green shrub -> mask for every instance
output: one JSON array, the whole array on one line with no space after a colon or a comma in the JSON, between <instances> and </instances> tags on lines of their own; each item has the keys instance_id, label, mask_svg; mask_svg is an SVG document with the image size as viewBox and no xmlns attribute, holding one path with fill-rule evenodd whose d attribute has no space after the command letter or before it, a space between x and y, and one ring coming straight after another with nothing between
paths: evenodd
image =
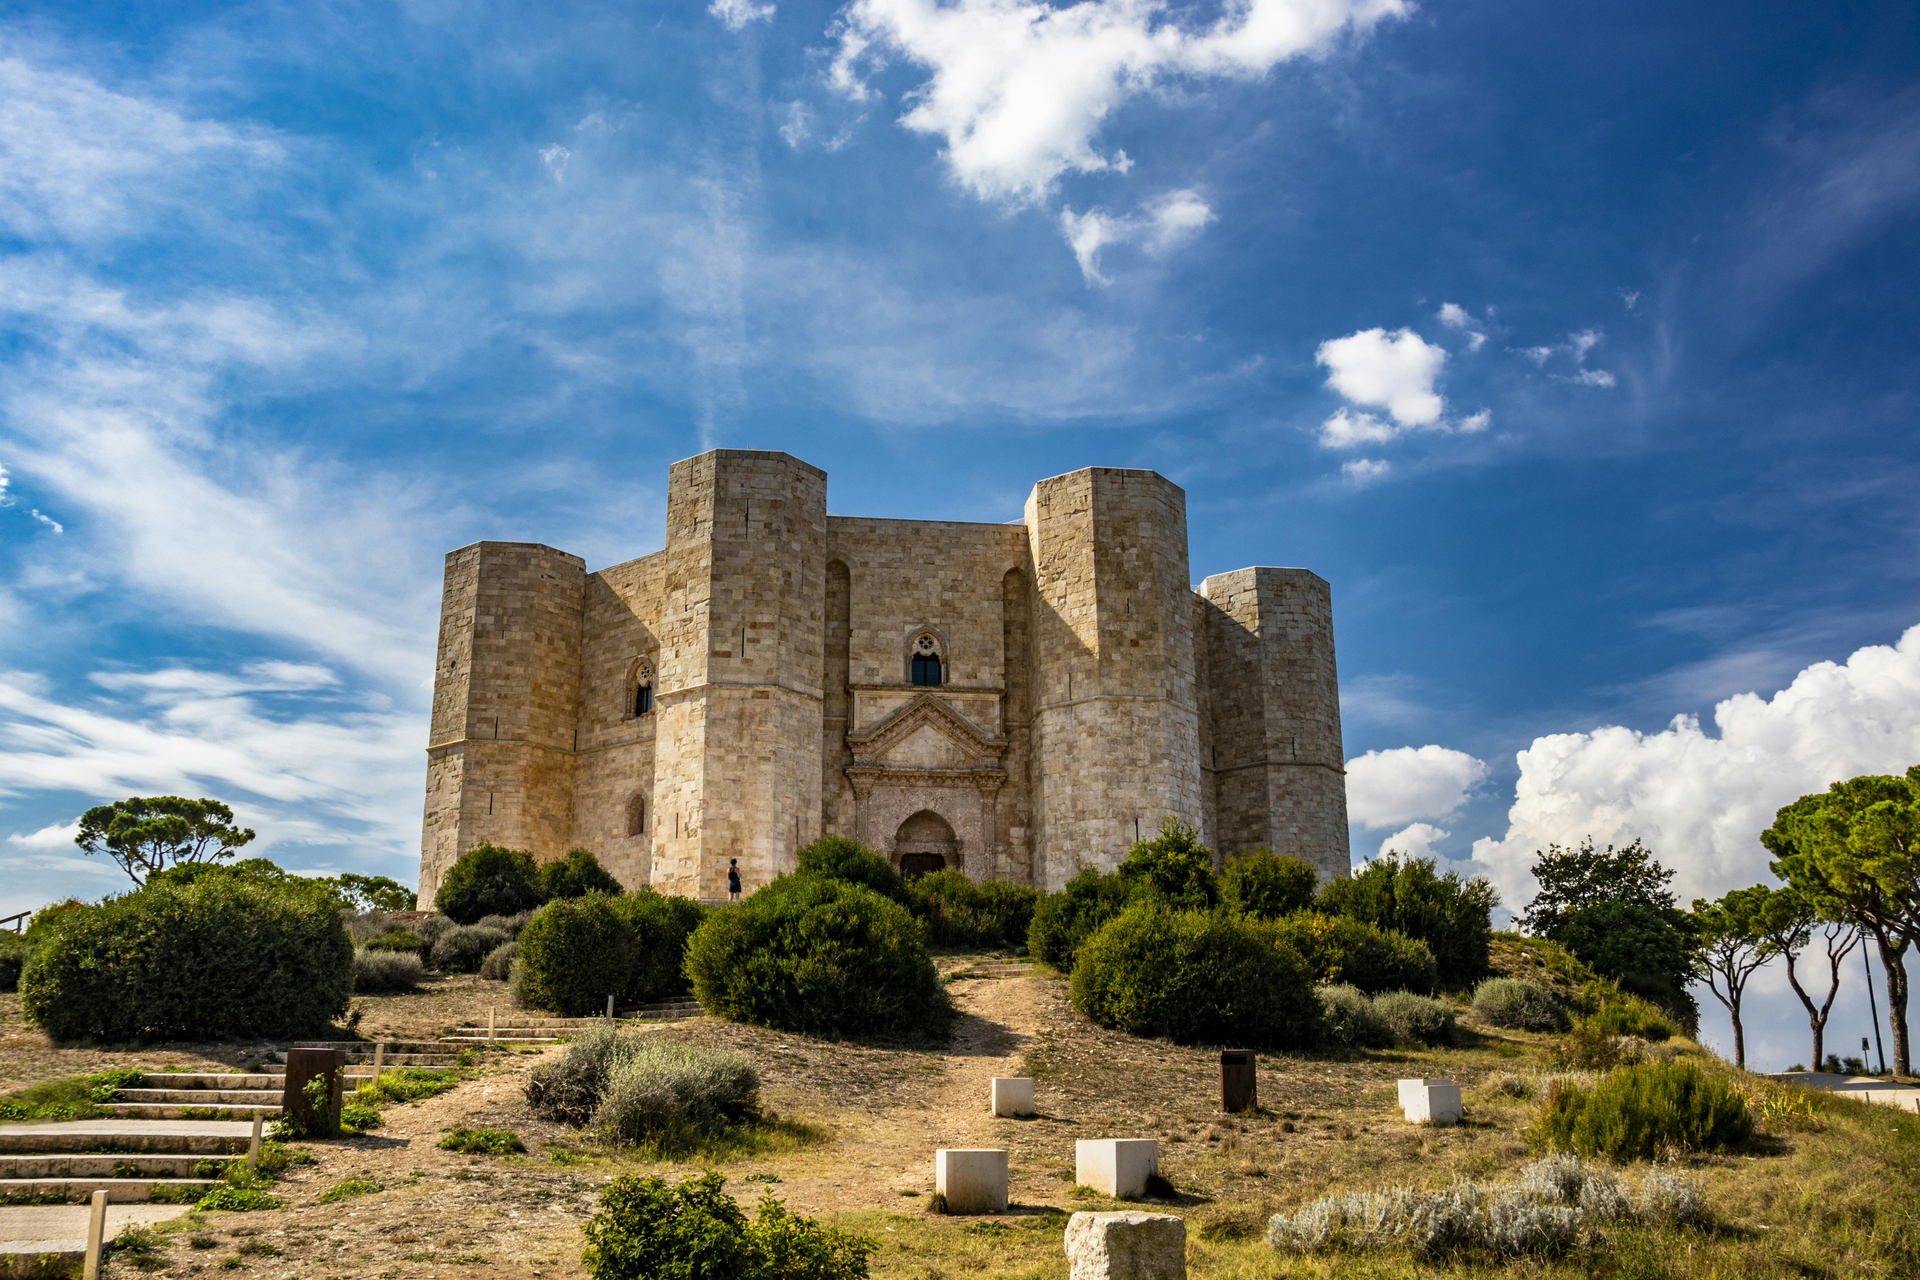
<instances>
[{"instance_id":1,"label":"green shrub","mask_svg":"<svg viewBox=\"0 0 1920 1280\"><path fill-rule=\"evenodd\" d=\"M1103 874L1090 867L1073 876L1061 890L1042 896L1037 903L1027 941L1030 956L1065 973L1072 969L1080 946L1101 927L1126 909L1130 887L1115 874Z\"/></svg>"},{"instance_id":2,"label":"green shrub","mask_svg":"<svg viewBox=\"0 0 1920 1280\"><path fill-rule=\"evenodd\" d=\"M1432 858L1402 860L1390 852L1371 861L1348 878L1332 880L1319 892L1318 905L1323 913L1356 919L1425 943L1437 963L1439 983L1451 990L1468 986L1487 974L1492 908L1499 903L1496 891L1483 879L1462 880L1457 873L1438 874Z\"/></svg>"},{"instance_id":3,"label":"green shrub","mask_svg":"<svg viewBox=\"0 0 1920 1280\"><path fill-rule=\"evenodd\" d=\"M1371 994L1395 989L1430 994L1436 987L1436 964L1426 944L1354 919L1302 911L1277 922L1256 922L1253 927L1264 936L1290 949L1306 962L1315 981L1323 983L1348 982Z\"/></svg>"},{"instance_id":4,"label":"green shrub","mask_svg":"<svg viewBox=\"0 0 1920 1280\"><path fill-rule=\"evenodd\" d=\"M541 904L540 874L531 854L483 843L474 846L449 869L435 897L435 909L459 924L472 924L488 914L510 915Z\"/></svg>"},{"instance_id":5,"label":"green shrub","mask_svg":"<svg viewBox=\"0 0 1920 1280\"><path fill-rule=\"evenodd\" d=\"M539 866L539 886L542 897L547 900L582 897L592 891L614 896L621 894L625 889L618 880L603 868L591 850L576 847L557 860Z\"/></svg>"},{"instance_id":6,"label":"green shrub","mask_svg":"<svg viewBox=\"0 0 1920 1280\"><path fill-rule=\"evenodd\" d=\"M24 940L29 951L49 940L55 935L62 920L74 913L89 909L89 905L77 899L69 899L63 902L52 904L35 913L28 922L24 935Z\"/></svg>"},{"instance_id":7,"label":"green shrub","mask_svg":"<svg viewBox=\"0 0 1920 1280\"><path fill-rule=\"evenodd\" d=\"M1453 1043L1458 1033L1453 1008L1442 1000L1401 990L1383 993L1374 997L1374 1009L1393 1031L1397 1042L1442 1045Z\"/></svg>"},{"instance_id":8,"label":"green shrub","mask_svg":"<svg viewBox=\"0 0 1920 1280\"><path fill-rule=\"evenodd\" d=\"M483 917L475 923L481 927L498 929L508 934L510 938L516 939L524 927L537 913L537 908L531 908L509 916L493 915Z\"/></svg>"},{"instance_id":9,"label":"green shrub","mask_svg":"<svg viewBox=\"0 0 1920 1280\"><path fill-rule=\"evenodd\" d=\"M848 1035L945 1027L951 1010L926 948L921 928L906 908L862 885L802 875L779 878L738 906L710 913L688 942L685 968L699 1002L715 1016L799 1032Z\"/></svg>"},{"instance_id":10,"label":"green shrub","mask_svg":"<svg viewBox=\"0 0 1920 1280\"><path fill-rule=\"evenodd\" d=\"M320 1194L316 1202L325 1204L336 1203L351 1197L382 1192L386 1188L381 1184L362 1179L350 1178L343 1180Z\"/></svg>"},{"instance_id":11,"label":"green shrub","mask_svg":"<svg viewBox=\"0 0 1920 1280\"><path fill-rule=\"evenodd\" d=\"M354 956L354 990L360 994L412 990L424 976L424 967L417 952L388 951L369 948L356 949Z\"/></svg>"},{"instance_id":12,"label":"green shrub","mask_svg":"<svg viewBox=\"0 0 1920 1280\"><path fill-rule=\"evenodd\" d=\"M360 945L369 950L412 953L425 960L430 950L430 945L416 933L402 929L392 929L370 938Z\"/></svg>"},{"instance_id":13,"label":"green shrub","mask_svg":"<svg viewBox=\"0 0 1920 1280\"><path fill-rule=\"evenodd\" d=\"M505 931L478 925L457 927L443 932L431 946L431 963L435 968L450 974L477 972L487 955L510 940Z\"/></svg>"},{"instance_id":14,"label":"green shrub","mask_svg":"<svg viewBox=\"0 0 1920 1280\"><path fill-rule=\"evenodd\" d=\"M461 1078L458 1070L407 1067L385 1069L371 1088L377 1097L394 1102L408 1102L435 1096L454 1088Z\"/></svg>"},{"instance_id":15,"label":"green shrub","mask_svg":"<svg viewBox=\"0 0 1920 1280\"><path fill-rule=\"evenodd\" d=\"M1220 887L1213 870L1214 852L1199 843L1197 828L1172 815L1163 819L1160 833L1152 839L1139 841L1132 845L1116 874L1129 889L1129 901L1142 892L1157 895L1175 910L1210 910L1220 902Z\"/></svg>"},{"instance_id":16,"label":"green shrub","mask_svg":"<svg viewBox=\"0 0 1920 1280\"><path fill-rule=\"evenodd\" d=\"M434 914L419 922L414 929L421 939L428 952L431 947L444 933L461 926L447 915ZM427 952L423 952L424 960Z\"/></svg>"},{"instance_id":17,"label":"green shrub","mask_svg":"<svg viewBox=\"0 0 1920 1280\"><path fill-rule=\"evenodd\" d=\"M767 1192L752 1222L723 1191L724 1179L715 1172L668 1187L660 1178L627 1176L617 1179L602 1193L599 1210L583 1229L590 1243L582 1259L593 1280L863 1280L868 1274L867 1258L879 1249L875 1240L819 1227L813 1220L791 1214Z\"/></svg>"},{"instance_id":18,"label":"green shrub","mask_svg":"<svg viewBox=\"0 0 1920 1280\"><path fill-rule=\"evenodd\" d=\"M0 932L0 992L16 992L27 953L27 945L24 937L19 934Z\"/></svg>"},{"instance_id":19,"label":"green shrub","mask_svg":"<svg viewBox=\"0 0 1920 1280\"><path fill-rule=\"evenodd\" d=\"M187 885L159 884L62 916L53 936L35 950L23 973L21 988L24 1014L56 1040L259 1040L308 1034L325 1029L349 1005L355 970L354 951L335 907L324 896L236 877L215 876Z\"/></svg>"},{"instance_id":20,"label":"green shrub","mask_svg":"<svg viewBox=\"0 0 1920 1280\"><path fill-rule=\"evenodd\" d=\"M589 1124L606 1091L607 1082L614 1068L638 1052L645 1040L644 1035L609 1027L591 1028L572 1041L561 1058L540 1063L530 1074L524 1091L533 1113L543 1118L578 1127Z\"/></svg>"},{"instance_id":21,"label":"green shrub","mask_svg":"<svg viewBox=\"0 0 1920 1280\"><path fill-rule=\"evenodd\" d=\"M523 1141L511 1131L495 1129L475 1129L462 1126L454 1129L436 1144L439 1149L465 1154L504 1155L524 1152L526 1148Z\"/></svg>"},{"instance_id":22,"label":"green shrub","mask_svg":"<svg viewBox=\"0 0 1920 1280\"><path fill-rule=\"evenodd\" d=\"M507 942L488 953L481 963L478 972L483 979L498 981L507 981L510 977L512 964L518 954L518 942Z\"/></svg>"},{"instance_id":23,"label":"green shrub","mask_svg":"<svg viewBox=\"0 0 1920 1280\"><path fill-rule=\"evenodd\" d=\"M735 1052L706 1050L666 1042L648 1036L633 1054L613 1067L594 1118L595 1127L611 1142L626 1143L722 1132L730 1124L746 1121L758 1113L758 1073L744 1056Z\"/></svg>"},{"instance_id":24,"label":"green shrub","mask_svg":"<svg viewBox=\"0 0 1920 1280\"><path fill-rule=\"evenodd\" d=\"M1321 1005L1325 1040L1329 1043L1350 1047L1387 1048L1395 1043L1395 1032L1376 1011L1371 998L1351 984L1335 984L1316 987L1315 993Z\"/></svg>"},{"instance_id":25,"label":"green shrub","mask_svg":"<svg viewBox=\"0 0 1920 1280\"><path fill-rule=\"evenodd\" d=\"M1546 988L1523 979L1509 978L1490 978L1480 983L1474 990L1473 1009L1485 1020L1493 1026L1545 1032L1565 1030L1570 1024L1567 1012Z\"/></svg>"},{"instance_id":26,"label":"green shrub","mask_svg":"<svg viewBox=\"0 0 1920 1280\"><path fill-rule=\"evenodd\" d=\"M1221 897L1231 911L1275 921L1312 905L1318 880L1317 869L1297 857L1276 855L1264 849L1253 849L1228 861L1221 879Z\"/></svg>"},{"instance_id":27,"label":"green shrub","mask_svg":"<svg viewBox=\"0 0 1920 1280\"><path fill-rule=\"evenodd\" d=\"M380 1128L383 1123L381 1113L376 1107L362 1103L343 1104L340 1116L340 1122L343 1127L359 1131L366 1131Z\"/></svg>"},{"instance_id":28,"label":"green shrub","mask_svg":"<svg viewBox=\"0 0 1920 1280\"><path fill-rule=\"evenodd\" d=\"M282 1208L282 1201L260 1190L245 1189L224 1185L215 1188L196 1202L195 1208L199 1210L244 1211L269 1210Z\"/></svg>"},{"instance_id":29,"label":"green shrub","mask_svg":"<svg viewBox=\"0 0 1920 1280\"><path fill-rule=\"evenodd\" d=\"M1677 1021L1663 1010L1648 1001L1628 997L1613 1000L1582 1021L1582 1030L1609 1036L1631 1036L1652 1042L1661 1042L1683 1033Z\"/></svg>"},{"instance_id":30,"label":"green shrub","mask_svg":"<svg viewBox=\"0 0 1920 1280\"><path fill-rule=\"evenodd\" d=\"M830 836L815 840L797 851L796 876L836 880L862 885L894 901L905 904L909 901L903 877L882 854L848 837Z\"/></svg>"},{"instance_id":31,"label":"green shrub","mask_svg":"<svg viewBox=\"0 0 1920 1280\"><path fill-rule=\"evenodd\" d=\"M907 884L910 908L926 925L928 941L935 946L975 949L985 948L1017 950L1025 947L1039 894L1035 889L999 880L975 884L963 871L948 869L919 876Z\"/></svg>"},{"instance_id":32,"label":"green shrub","mask_svg":"<svg viewBox=\"0 0 1920 1280\"><path fill-rule=\"evenodd\" d=\"M1321 1034L1320 1007L1304 965L1287 950L1271 945L1240 920L1215 913L1171 910L1160 900L1138 902L1099 930L1081 949L1073 970L1070 991L1073 1005L1096 1023L1137 1036L1162 1037L1184 1044L1231 1042L1257 1048L1297 1047L1314 1043Z\"/></svg>"},{"instance_id":33,"label":"green shrub","mask_svg":"<svg viewBox=\"0 0 1920 1280\"><path fill-rule=\"evenodd\" d=\"M626 991L633 965L633 933L615 910L611 898L596 891L580 898L559 900L548 904L520 933L518 960L525 972L527 997L535 1006L574 1018L604 1011L608 997ZM495 946L505 938L497 932Z\"/></svg>"},{"instance_id":34,"label":"green shrub","mask_svg":"<svg viewBox=\"0 0 1920 1280\"><path fill-rule=\"evenodd\" d=\"M1701 1152L1737 1144L1751 1136L1755 1124L1743 1096L1725 1082L1688 1063L1649 1063L1615 1069L1590 1090L1564 1085L1550 1086L1542 1111L1527 1134L1536 1147L1571 1151L1586 1157L1603 1155L1622 1161L1654 1158L1667 1148Z\"/></svg>"},{"instance_id":35,"label":"green shrub","mask_svg":"<svg viewBox=\"0 0 1920 1280\"><path fill-rule=\"evenodd\" d=\"M706 909L690 898L660 894L646 886L611 900L611 907L632 935L632 964L623 998L633 1003L653 1003L679 997L686 992L685 958L687 942L706 915Z\"/></svg>"}]
</instances>

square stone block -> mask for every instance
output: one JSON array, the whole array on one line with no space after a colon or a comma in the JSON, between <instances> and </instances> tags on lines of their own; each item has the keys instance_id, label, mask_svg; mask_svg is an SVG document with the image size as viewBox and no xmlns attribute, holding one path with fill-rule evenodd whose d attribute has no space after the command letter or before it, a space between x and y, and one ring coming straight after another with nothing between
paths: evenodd
<instances>
[{"instance_id":1,"label":"square stone block","mask_svg":"<svg viewBox=\"0 0 1920 1280\"><path fill-rule=\"evenodd\" d=\"M1034 1115L1034 1082L1031 1078L992 1078L991 1089L991 1109L993 1115L1017 1117Z\"/></svg>"},{"instance_id":2,"label":"square stone block","mask_svg":"<svg viewBox=\"0 0 1920 1280\"><path fill-rule=\"evenodd\" d=\"M1413 1123L1429 1123L1437 1125L1451 1125L1459 1122L1463 1114L1461 1091L1455 1083L1445 1079L1403 1079L1398 1081L1398 1100L1407 1120Z\"/></svg>"},{"instance_id":3,"label":"square stone block","mask_svg":"<svg viewBox=\"0 0 1920 1280\"><path fill-rule=\"evenodd\" d=\"M935 1191L945 1198L947 1212L956 1214L1003 1213L1008 1207L1008 1155L1004 1149L937 1149L935 1165Z\"/></svg>"},{"instance_id":4,"label":"square stone block","mask_svg":"<svg viewBox=\"0 0 1920 1280\"><path fill-rule=\"evenodd\" d=\"M1080 1212L1072 1215L1066 1228L1064 1243L1070 1266L1070 1280L1186 1280L1184 1255L1186 1236L1184 1221L1178 1216L1131 1211L1117 1212Z\"/></svg>"},{"instance_id":5,"label":"square stone block","mask_svg":"<svg viewBox=\"0 0 1920 1280\"><path fill-rule=\"evenodd\" d=\"M1076 1182L1114 1198L1135 1198L1145 1194L1148 1177L1157 1172L1157 1141L1152 1139L1101 1139L1076 1141Z\"/></svg>"}]
</instances>

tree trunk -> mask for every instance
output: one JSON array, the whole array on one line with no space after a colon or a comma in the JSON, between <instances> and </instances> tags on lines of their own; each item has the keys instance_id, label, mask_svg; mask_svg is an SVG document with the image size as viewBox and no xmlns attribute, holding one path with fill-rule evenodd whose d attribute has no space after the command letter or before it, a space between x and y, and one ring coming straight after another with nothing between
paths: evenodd
<instances>
[{"instance_id":1,"label":"tree trunk","mask_svg":"<svg viewBox=\"0 0 1920 1280\"><path fill-rule=\"evenodd\" d=\"M1741 998L1738 994L1729 1004L1734 1037L1735 1063L1737 1068L1744 1071L1746 1067L1744 1043L1744 1033L1740 1011Z\"/></svg>"},{"instance_id":2,"label":"tree trunk","mask_svg":"<svg viewBox=\"0 0 1920 1280\"><path fill-rule=\"evenodd\" d=\"M1825 1017L1798 981L1795 964L1796 959L1792 951L1782 948L1789 984L1808 1012L1813 1039L1813 1057L1809 1068L1814 1071L1820 1071L1822 1061Z\"/></svg>"},{"instance_id":3,"label":"tree trunk","mask_svg":"<svg viewBox=\"0 0 1920 1280\"><path fill-rule=\"evenodd\" d=\"M1824 1058L1824 1019L1815 1018L1812 1023L1813 1051L1813 1059L1811 1065L1813 1071L1821 1071Z\"/></svg>"},{"instance_id":4,"label":"tree trunk","mask_svg":"<svg viewBox=\"0 0 1920 1280\"><path fill-rule=\"evenodd\" d=\"M1907 1017L1908 995L1908 977L1904 963L1905 944L1896 951L1883 942L1879 942L1888 991L1888 1015L1894 1054L1894 1073L1900 1076L1912 1076Z\"/></svg>"}]
</instances>

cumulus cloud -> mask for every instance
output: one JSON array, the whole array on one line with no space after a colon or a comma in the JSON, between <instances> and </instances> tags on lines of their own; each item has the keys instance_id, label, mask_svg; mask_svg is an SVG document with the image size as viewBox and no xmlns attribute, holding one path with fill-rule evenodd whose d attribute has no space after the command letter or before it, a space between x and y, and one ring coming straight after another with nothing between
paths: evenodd
<instances>
[{"instance_id":1,"label":"cumulus cloud","mask_svg":"<svg viewBox=\"0 0 1920 1280\"><path fill-rule=\"evenodd\" d=\"M1385 479L1391 469L1390 463L1383 460L1365 459L1357 459L1346 462L1342 467L1342 475L1357 488L1364 488Z\"/></svg>"},{"instance_id":2,"label":"cumulus cloud","mask_svg":"<svg viewBox=\"0 0 1920 1280\"><path fill-rule=\"evenodd\" d=\"M1462 331L1467 341L1469 352L1477 352L1487 340L1487 334L1476 327L1479 323L1464 308L1450 302L1443 304L1436 316L1439 322L1446 327Z\"/></svg>"},{"instance_id":3,"label":"cumulus cloud","mask_svg":"<svg viewBox=\"0 0 1920 1280\"><path fill-rule=\"evenodd\" d=\"M1398 853L1404 858L1429 858L1443 861L1446 856L1433 848L1437 843L1448 838L1452 833L1425 822L1416 822L1388 836L1382 841L1376 856L1381 856L1390 853Z\"/></svg>"},{"instance_id":4,"label":"cumulus cloud","mask_svg":"<svg viewBox=\"0 0 1920 1280\"><path fill-rule=\"evenodd\" d=\"M1692 716L1677 716L1665 730L1645 734L1618 725L1538 738L1516 757L1521 770L1505 836L1476 841L1473 860L1486 865L1507 902L1526 902L1535 888L1528 869L1537 850L1590 836L1600 845L1643 839L1664 864L1677 870L1675 889L1685 900L1771 879L1759 837L1781 806L1839 780L1867 773L1898 773L1920 761L1920 626L1908 630L1895 646L1862 647L1843 664L1824 662L1809 666L1770 698L1743 692L1714 707L1714 737Z\"/></svg>"},{"instance_id":5,"label":"cumulus cloud","mask_svg":"<svg viewBox=\"0 0 1920 1280\"><path fill-rule=\"evenodd\" d=\"M770 20L777 9L773 3L755 4L748 0L713 0L707 11L730 30L737 32L752 22Z\"/></svg>"},{"instance_id":6,"label":"cumulus cloud","mask_svg":"<svg viewBox=\"0 0 1920 1280\"><path fill-rule=\"evenodd\" d=\"M1417 333L1403 328L1389 335L1383 328L1373 328L1321 343L1315 361L1330 370L1326 384L1357 405L1385 409L1401 427L1429 426L1439 420L1446 406L1434 386L1447 357L1443 348L1426 343Z\"/></svg>"},{"instance_id":7,"label":"cumulus cloud","mask_svg":"<svg viewBox=\"0 0 1920 1280\"><path fill-rule=\"evenodd\" d=\"M1363 34L1381 21L1410 11L1408 0L1234 0L1211 25L1189 31L1154 0L1086 0L1063 7L1012 0L853 0L835 26L838 45L828 80L853 99L872 97L864 72L891 53L931 74L908 98L907 128L944 139L946 159L956 179L980 198L1035 204L1045 198L1063 172L1126 171L1125 153L1102 154L1093 143L1102 123L1125 101L1178 77L1254 77L1293 57L1320 55L1345 30Z\"/></svg>"},{"instance_id":8,"label":"cumulus cloud","mask_svg":"<svg viewBox=\"0 0 1920 1280\"><path fill-rule=\"evenodd\" d=\"M1174 190L1147 203L1137 216L1119 217L1097 208L1080 215L1065 207L1060 216L1062 230L1088 283L1111 284L1111 280L1101 271L1101 252L1108 247L1136 242L1157 256L1192 238L1215 217L1210 207L1194 190Z\"/></svg>"},{"instance_id":9,"label":"cumulus cloud","mask_svg":"<svg viewBox=\"0 0 1920 1280\"><path fill-rule=\"evenodd\" d=\"M1417 819L1442 818L1460 807L1487 774L1487 765L1465 752L1430 744L1423 746L1371 751L1346 763L1349 820L1373 828L1401 826Z\"/></svg>"}]
</instances>

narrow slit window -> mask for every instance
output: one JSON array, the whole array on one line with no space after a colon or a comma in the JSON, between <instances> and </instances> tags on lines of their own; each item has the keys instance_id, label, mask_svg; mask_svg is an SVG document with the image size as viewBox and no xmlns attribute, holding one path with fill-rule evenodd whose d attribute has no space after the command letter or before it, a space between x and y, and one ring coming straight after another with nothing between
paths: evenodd
<instances>
[{"instance_id":1,"label":"narrow slit window","mask_svg":"<svg viewBox=\"0 0 1920 1280\"><path fill-rule=\"evenodd\" d=\"M650 713L653 705L653 692L650 683L641 683L636 687L633 712L635 716L642 716Z\"/></svg>"}]
</instances>

